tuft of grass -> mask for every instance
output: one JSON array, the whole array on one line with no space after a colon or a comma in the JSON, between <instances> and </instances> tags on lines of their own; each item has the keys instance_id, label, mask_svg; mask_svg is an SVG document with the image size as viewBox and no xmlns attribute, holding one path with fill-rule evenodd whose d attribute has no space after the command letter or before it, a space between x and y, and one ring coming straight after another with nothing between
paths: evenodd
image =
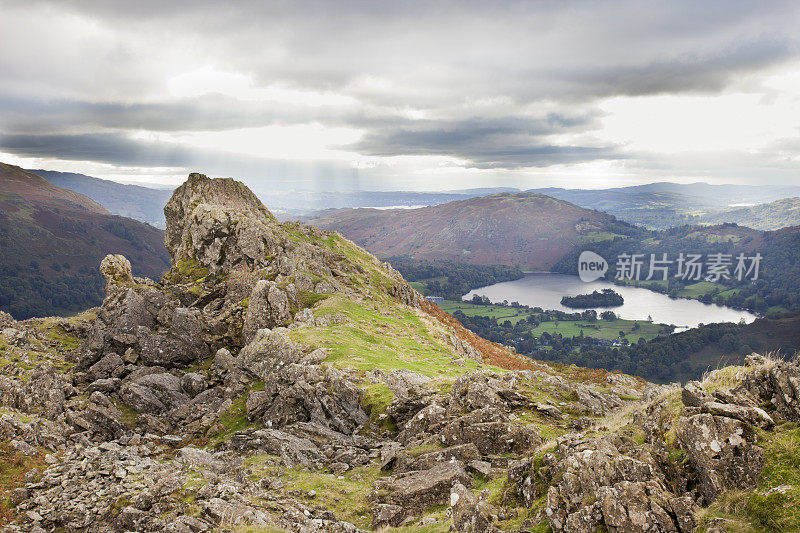
<instances>
[{"instance_id":1,"label":"tuft of grass","mask_svg":"<svg viewBox=\"0 0 800 533\"><path fill-rule=\"evenodd\" d=\"M303 468L285 469L281 477L287 491L297 490L304 494L312 490L316 492L315 498L307 497L308 503L321 505L334 511L338 519L348 521L363 529L371 529L372 514L368 498L373 482L383 474L378 465L374 464L358 467L339 476L320 472L314 472Z\"/></svg>"},{"instance_id":2,"label":"tuft of grass","mask_svg":"<svg viewBox=\"0 0 800 533\"><path fill-rule=\"evenodd\" d=\"M247 417L246 401L249 394L252 390L263 389L263 383L255 383L250 385L245 393L234 400L229 408L222 414L217 422L217 430L206 436L209 438L208 446L212 448L222 442L226 441L235 433L255 425Z\"/></svg>"},{"instance_id":3,"label":"tuft of grass","mask_svg":"<svg viewBox=\"0 0 800 533\"><path fill-rule=\"evenodd\" d=\"M372 427L378 427L383 430L397 432L397 427L393 419L388 415L379 422L381 415L385 415L388 407L394 399L396 395L382 382L368 385L365 390L365 393L361 401L362 407L369 413L370 417L369 425Z\"/></svg>"},{"instance_id":4,"label":"tuft of grass","mask_svg":"<svg viewBox=\"0 0 800 533\"><path fill-rule=\"evenodd\" d=\"M329 297L331 295L318 293L311 291L306 291L302 290L297 292L297 303L299 308L311 308L319 302Z\"/></svg>"}]
</instances>

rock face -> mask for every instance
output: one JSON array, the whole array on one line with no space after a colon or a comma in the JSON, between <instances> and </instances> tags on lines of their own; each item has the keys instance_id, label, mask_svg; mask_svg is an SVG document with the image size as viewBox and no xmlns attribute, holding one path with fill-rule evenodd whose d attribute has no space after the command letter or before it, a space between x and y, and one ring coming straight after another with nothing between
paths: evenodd
<instances>
[{"instance_id":1,"label":"rock face","mask_svg":"<svg viewBox=\"0 0 800 533\"><path fill-rule=\"evenodd\" d=\"M381 484L381 488L389 493L384 497L378 497L387 503L397 505L414 514L419 514L424 510L434 505L446 503L450 495L450 489L456 484L471 485L471 478L460 462L448 462L440 464L429 470L410 472L397 478Z\"/></svg>"},{"instance_id":2,"label":"rock face","mask_svg":"<svg viewBox=\"0 0 800 533\"><path fill-rule=\"evenodd\" d=\"M100 272L105 278L107 284L114 282L122 284L127 283L134 283L131 267L131 263L123 255L107 255L102 261L100 267Z\"/></svg>"},{"instance_id":3,"label":"rock face","mask_svg":"<svg viewBox=\"0 0 800 533\"><path fill-rule=\"evenodd\" d=\"M480 501L462 484L458 483L453 486L450 495L450 506L452 510L453 529L457 532L462 533L486 533L499 531L490 521L491 507L484 502Z\"/></svg>"},{"instance_id":4,"label":"rock face","mask_svg":"<svg viewBox=\"0 0 800 533\"><path fill-rule=\"evenodd\" d=\"M700 474L700 491L707 502L713 502L726 488L751 488L755 486L764 463L764 454L762 449L755 445L756 435L750 426L733 418L703 413L680 419L677 435L687 452L688 458Z\"/></svg>"},{"instance_id":5,"label":"rock face","mask_svg":"<svg viewBox=\"0 0 800 533\"><path fill-rule=\"evenodd\" d=\"M262 280L256 283L250 296L248 307L243 328L243 334L245 342L249 342L260 328L273 328L287 325L292 317L289 299L286 293L280 290L275 282Z\"/></svg>"},{"instance_id":6,"label":"rock face","mask_svg":"<svg viewBox=\"0 0 800 533\"><path fill-rule=\"evenodd\" d=\"M800 367L796 364L791 364L784 361L773 365L762 366L748 376L743 380L742 387L760 400L772 405L779 416L785 420L800 421ZM755 365L764 361L762 356L751 356L748 362Z\"/></svg>"},{"instance_id":7,"label":"rock face","mask_svg":"<svg viewBox=\"0 0 800 533\"><path fill-rule=\"evenodd\" d=\"M241 265L251 266L264 263L268 254L276 252L270 245L277 239L271 223L276 220L252 192L242 184L231 179L210 179L202 174L192 173L184 184L177 189L164 209L166 220L166 244L174 264L181 260L194 259L213 273L226 269L230 271Z\"/></svg>"},{"instance_id":8,"label":"rock face","mask_svg":"<svg viewBox=\"0 0 800 533\"><path fill-rule=\"evenodd\" d=\"M638 446L629 439L614 435L603 439L564 441L559 447L559 455L565 458L556 466L562 479L549 487L547 494L546 513L552 529L557 532L596 531L602 524L610 531L692 531L693 523L685 511L692 508L691 498L685 501L673 495L667 487L666 480L646 446Z\"/></svg>"}]
</instances>

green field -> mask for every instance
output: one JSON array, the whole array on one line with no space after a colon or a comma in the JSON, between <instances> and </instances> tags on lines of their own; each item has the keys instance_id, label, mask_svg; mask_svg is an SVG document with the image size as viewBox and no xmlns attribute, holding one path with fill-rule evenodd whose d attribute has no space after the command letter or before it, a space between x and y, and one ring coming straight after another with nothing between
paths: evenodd
<instances>
[{"instance_id":1,"label":"green field","mask_svg":"<svg viewBox=\"0 0 800 533\"><path fill-rule=\"evenodd\" d=\"M489 316L497 319L501 321L510 320L512 324L516 324L519 320L524 319L534 313L529 312L523 309L518 309L510 307L497 305L479 305L466 302L458 302L446 300L441 309L452 315L455 311L460 310L467 316Z\"/></svg>"},{"instance_id":2,"label":"green field","mask_svg":"<svg viewBox=\"0 0 800 533\"><path fill-rule=\"evenodd\" d=\"M656 337L663 326L644 321L638 321L640 328L634 332L633 328L637 321L618 319L612 321L598 320L592 324L585 321L571 322L573 321L543 322L531 332L537 337L546 331L550 334L560 333L564 337L570 337L579 336L582 330L585 337L613 340L619 338L619 332L623 331L627 340L632 343L636 343L640 337L647 341Z\"/></svg>"},{"instance_id":3,"label":"green field","mask_svg":"<svg viewBox=\"0 0 800 533\"><path fill-rule=\"evenodd\" d=\"M608 321L600 319L592 323L584 320L574 321L543 322L537 327L532 329L533 335L537 337L546 332L552 335L558 333L565 337L579 336L582 329L585 337L600 338L610 340L618 339L620 330L625 332L625 337L629 342L634 343L641 337L646 340L650 340L656 337L663 325L648 322L619 319ZM497 305L478 305L466 302L445 301L442 307L445 311L451 314L458 310L462 311L466 316L489 316L495 318L500 322L508 320L513 324L532 315L537 315L527 310ZM633 330L637 321L639 325L639 330Z\"/></svg>"},{"instance_id":4,"label":"green field","mask_svg":"<svg viewBox=\"0 0 800 533\"><path fill-rule=\"evenodd\" d=\"M710 293L720 288L720 284L705 281L701 281L696 283L688 285L678 292L679 297L686 298L693 298L695 299L700 297L707 293Z\"/></svg>"}]
</instances>

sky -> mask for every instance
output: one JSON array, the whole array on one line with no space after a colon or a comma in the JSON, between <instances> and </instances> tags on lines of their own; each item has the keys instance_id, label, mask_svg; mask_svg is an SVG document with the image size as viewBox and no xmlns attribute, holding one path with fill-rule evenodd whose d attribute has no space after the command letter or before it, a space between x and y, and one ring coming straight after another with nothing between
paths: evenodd
<instances>
[{"instance_id":1,"label":"sky","mask_svg":"<svg viewBox=\"0 0 800 533\"><path fill-rule=\"evenodd\" d=\"M536 187L599 188L659 181L790 185L800 181L800 2L677 1L387 2L342 0L337 2L73 1L0 0L0 161L25 167L77 172L124 182L178 184L190 171L233 177L274 190L448 190L479 187Z\"/></svg>"}]
</instances>

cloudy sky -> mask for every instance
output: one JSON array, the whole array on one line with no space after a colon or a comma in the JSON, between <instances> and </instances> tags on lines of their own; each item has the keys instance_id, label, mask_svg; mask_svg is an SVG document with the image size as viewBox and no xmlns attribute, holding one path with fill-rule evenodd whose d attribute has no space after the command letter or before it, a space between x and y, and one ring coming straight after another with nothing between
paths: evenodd
<instances>
[{"instance_id":1,"label":"cloudy sky","mask_svg":"<svg viewBox=\"0 0 800 533\"><path fill-rule=\"evenodd\" d=\"M595 188L657 181L797 184L800 178L800 3L796 2L675 1L393 2L247 2L139 0L135 2L0 0L0 161L36 168L79 172L122 181L177 183L192 169L216 176L232 176L275 189L401 189L436 190L497 186L530 187L554 186Z\"/></svg>"}]
</instances>

